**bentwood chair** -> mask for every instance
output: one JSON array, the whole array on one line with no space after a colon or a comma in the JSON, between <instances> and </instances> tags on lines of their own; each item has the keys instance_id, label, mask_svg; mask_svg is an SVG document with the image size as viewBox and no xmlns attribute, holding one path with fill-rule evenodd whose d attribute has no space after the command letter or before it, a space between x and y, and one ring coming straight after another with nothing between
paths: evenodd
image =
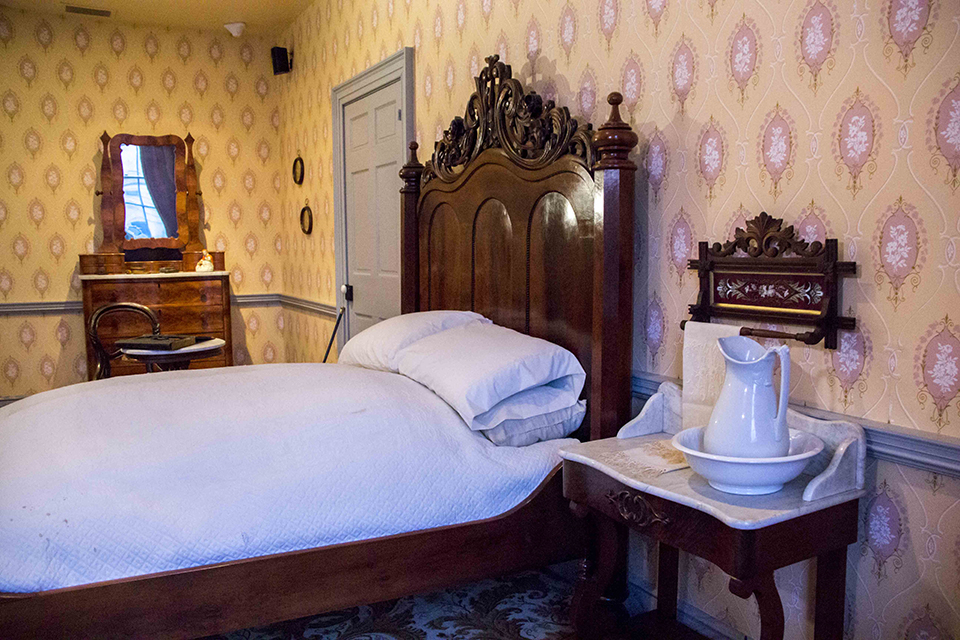
<instances>
[{"instance_id":1,"label":"bentwood chair","mask_svg":"<svg viewBox=\"0 0 960 640\"><path fill-rule=\"evenodd\" d=\"M91 316L87 330L88 335L94 350L96 361L95 379L99 380L111 377L111 361L122 355L120 349L114 349L109 352L105 349L99 337L98 332L100 321L106 316L113 313L128 312L136 313L144 316L151 322L152 332L155 336L160 334L160 323L156 313L148 307L140 304L129 302L122 302L105 305L97 309Z\"/></svg>"}]
</instances>

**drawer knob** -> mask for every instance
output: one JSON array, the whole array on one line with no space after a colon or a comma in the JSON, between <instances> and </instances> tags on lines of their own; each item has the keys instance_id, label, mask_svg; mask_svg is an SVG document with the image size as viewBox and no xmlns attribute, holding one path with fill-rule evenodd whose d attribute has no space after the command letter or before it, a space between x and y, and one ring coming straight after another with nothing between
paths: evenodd
<instances>
[{"instance_id":1,"label":"drawer knob","mask_svg":"<svg viewBox=\"0 0 960 640\"><path fill-rule=\"evenodd\" d=\"M605 494L606 499L616 507L619 514L623 519L637 527L646 527L656 524L666 526L670 524L670 519L656 511L644 498L642 494L625 491L616 492L610 491Z\"/></svg>"}]
</instances>

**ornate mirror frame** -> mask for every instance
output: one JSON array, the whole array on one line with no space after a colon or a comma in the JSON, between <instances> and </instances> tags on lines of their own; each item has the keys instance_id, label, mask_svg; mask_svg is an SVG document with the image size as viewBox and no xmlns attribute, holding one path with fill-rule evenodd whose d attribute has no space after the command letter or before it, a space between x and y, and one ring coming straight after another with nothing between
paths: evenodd
<instances>
[{"instance_id":1,"label":"ornate mirror frame","mask_svg":"<svg viewBox=\"0 0 960 640\"><path fill-rule=\"evenodd\" d=\"M166 248L200 252L203 248L199 236L199 195L196 168L192 150L194 139L189 133L185 139L175 135L156 136L121 134L112 137L105 131L101 137L103 152L101 168L101 192L100 217L103 229L103 240L97 253L115 253L127 250L146 248ZM123 195L123 175L119 147L125 143L141 146L175 146L175 172L177 219L177 236L164 238L126 239L125 210Z\"/></svg>"}]
</instances>

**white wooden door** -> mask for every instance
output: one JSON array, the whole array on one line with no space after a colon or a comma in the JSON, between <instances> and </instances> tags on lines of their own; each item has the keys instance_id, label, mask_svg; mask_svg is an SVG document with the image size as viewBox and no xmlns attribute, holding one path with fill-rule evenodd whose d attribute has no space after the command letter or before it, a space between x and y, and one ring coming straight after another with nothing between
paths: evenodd
<instances>
[{"instance_id":1,"label":"white wooden door","mask_svg":"<svg viewBox=\"0 0 960 640\"><path fill-rule=\"evenodd\" d=\"M343 121L345 184L346 285L352 288L353 301L347 301L347 338L384 319L400 314L400 212L399 189L401 185L398 175L403 159L403 131L401 119L401 85L398 80L345 106Z\"/></svg>"}]
</instances>

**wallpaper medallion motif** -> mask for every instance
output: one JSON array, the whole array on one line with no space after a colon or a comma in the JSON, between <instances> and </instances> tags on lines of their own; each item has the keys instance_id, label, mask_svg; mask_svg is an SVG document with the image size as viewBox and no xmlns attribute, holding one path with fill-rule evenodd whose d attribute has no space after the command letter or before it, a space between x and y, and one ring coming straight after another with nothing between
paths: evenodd
<instances>
[{"instance_id":1,"label":"wallpaper medallion motif","mask_svg":"<svg viewBox=\"0 0 960 640\"><path fill-rule=\"evenodd\" d=\"M646 309L644 321L644 335L646 346L650 355L651 360L655 363L661 347L664 343L667 331L662 302L657 294L653 292Z\"/></svg>"},{"instance_id":2,"label":"wallpaper medallion motif","mask_svg":"<svg viewBox=\"0 0 960 640\"><path fill-rule=\"evenodd\" d=\"M756 22L744 14L729 38L727 46L731 84L739 93L739 103L744 106L748 85L758 86L759 82L759 71L762 61L762 56L759 33Z\"/></svg>"},{"instance_id":3,"label":"wallpaper medallion motif","mask_svg":"<svg viewBox=\"0 0 960 640\"><path fill-rule=\"evenodd\" d=\"M931 47L933 39L933 29L938 16L939 4L936 0L886 0L880 13L880 28L887 31L884 42L883 55L889 60L896 58L896 68L905 75L916 65L913 57L918 44L924 53Z\"/></svg>"},{"instance_id":4,"label":"wallpaper medallion motif","mask_svg":"<svg viewBox=\"0 0 960 640\"><path fill-rule=\"evenodd\" d=\"M936 426L938 433L950 424L949 410L960 392L960 336L953 320L947 314L942 320L931 324L918 345L914 368L920 405L923 409L928 403L932 405L930 419Z\"/></svg>"},{"instance_id":5,"label":"wallpaper medallion motif","mask_svg":"<svg viewBox=\"0 0 960 640\"><path fill-rule=\"evenodd\" d=\"M661 22L665 20L667 16L669 5L669 0L643 0L643 6L646 17L653 26L653 30L655 38L659 36Z\"/></svg>"},{"instance_id":6,"label":"wallpaper medallion motif","mask_svg":"<svg viewBox=\"0 0 960 640\"><path fill-rule=\"evenodd\" d=\"M671 57L670 73L672 93L672 97L678 104L679 113L683 115L687 98L694 92L699 75L699 66L696 51L692 40L682 35L675 48Z\"/></svg>"},{"instance_id":7,"label":"wallpaper medallion motif","mask_svg":"<svg viewBox=\"0 0 960 640\"><path fill-rule=\"evenodd\" d=\"M709 121L703 125L699 135L699 143L697 151L697 171L701 182L706 188L706 197L708 202L712 202L716 196L715 187L722 186L725 182L724 171L726 167L728 154L727 150L726 135L722 126L711 115Z\"/></svg>"},{"instance_id":8,"label":"wallpaper medallion motif","mask_svg":"<svg viewBox=\"0 0 960 640\"><path fill-rule=\"evenodd\" d=\"M875 280L878 286L889 283L889 293L886 299L891 302L895 311L906 298L905 283L910 285L915 293L921 282L921 273L925 264L927 255L927 234L921 214L912 204L905 202L901 196L896 202L887 207L880 222L877 226L874 235L873 245L876 268Z\"/></svg>"},{"instance_id":9,"label":"wallpaper medallion motif","mask_svg":"<svg viewBox=\"0 0 960 640\"><path fill-rule=\"evenodd\" d=\"M906 519L906 511L900 497L883 480L873 493L861 500L862 505L861 526L862 534L861 553L873 558L873 572L877 582L889 577L888 571L895 572L902 569L906 543L909 537L909 529Z\"/></svg>"},{"instance_id":10,"label":"wallpaper medallion motif","mask_svg":"<svg viewBox=\"0 0 960 640\"><path fill-rule=\"evenodd\" d=\"M832 0L810 0L806 6L796 30L796 42L798 61L798 73L802 77L809 73L809 86L815 95L823 83L822 72L830 73L836 63L834 55L837 50L839 40L837 35L836 20L839 11Z\"/></svg>"},{"instance_id":11,"label":"wallpaper medallion motif","mask_svg":"<svg viewBox=\"0 0 960 640\"><path fill-rule=\"evenodd\" d=\"M945 162L945 181L955 192L960 185L960 72L952 78L944 82L943 87L934 102L928 122L928 132L927 145L932 155L930 163L935 172L939 171L941 162Z\"/></svg>"},{"instance_id":12,"label":"wallpaper medallion motif","mask_svg":"<svg viewBox=\"0 0 960 640\"><path fill-rule=\"evenodd\" d=\"M854 196L863 188L862 175L864 171L871 176L877 169L878 146L880 135L880 126L875 116L876 108L868 98L858 88L853 96L847 99L842 107L835 126L834 153L837 164L837 176L842 177L845 169L849 176L848 188Z\"/></svg>"},{"instance_id":13,"label":"wallpaper medallion motif","mask_svg":"<svg viewBox=\"0 0 960 640\"><path fill-rule=\"evenodd\" d=\"M670 161L666 142L662 134L658 129L654 128L646 149L644 168L651 192L655 200L659 200L664 185L667 179Z\"/></svg>"},{"instance_id":14,"label":"wallpaper medallion motif","mask_svg":"<svg viewBox=\"0 0 960 640\"><path fill-rule=\"evenodd\" d=\"M682 287L684 278L688 271L688 260L692 257L693 249L695 245L693 227L688 214L681 208L670 227L667 249L671 266L676 275L678 286Z\"/></svg>"},{"instance_id":15,"label":"wallpaper medallion motif","mask_svg":"<svg viewBox=\"0 0 960 640\"><path fill-rule=\"evenodd\" d=\"M796 124L793 119L778 103L772 112L768 113L761 127L758 139L758 162L760 166L760 175L761 183L765 182L766 177L770 179L770 194L775 202L782 191L780 185L781 179L788 181L793 178L793 168L796 158Z\"/></svg>"}]
</instances>

